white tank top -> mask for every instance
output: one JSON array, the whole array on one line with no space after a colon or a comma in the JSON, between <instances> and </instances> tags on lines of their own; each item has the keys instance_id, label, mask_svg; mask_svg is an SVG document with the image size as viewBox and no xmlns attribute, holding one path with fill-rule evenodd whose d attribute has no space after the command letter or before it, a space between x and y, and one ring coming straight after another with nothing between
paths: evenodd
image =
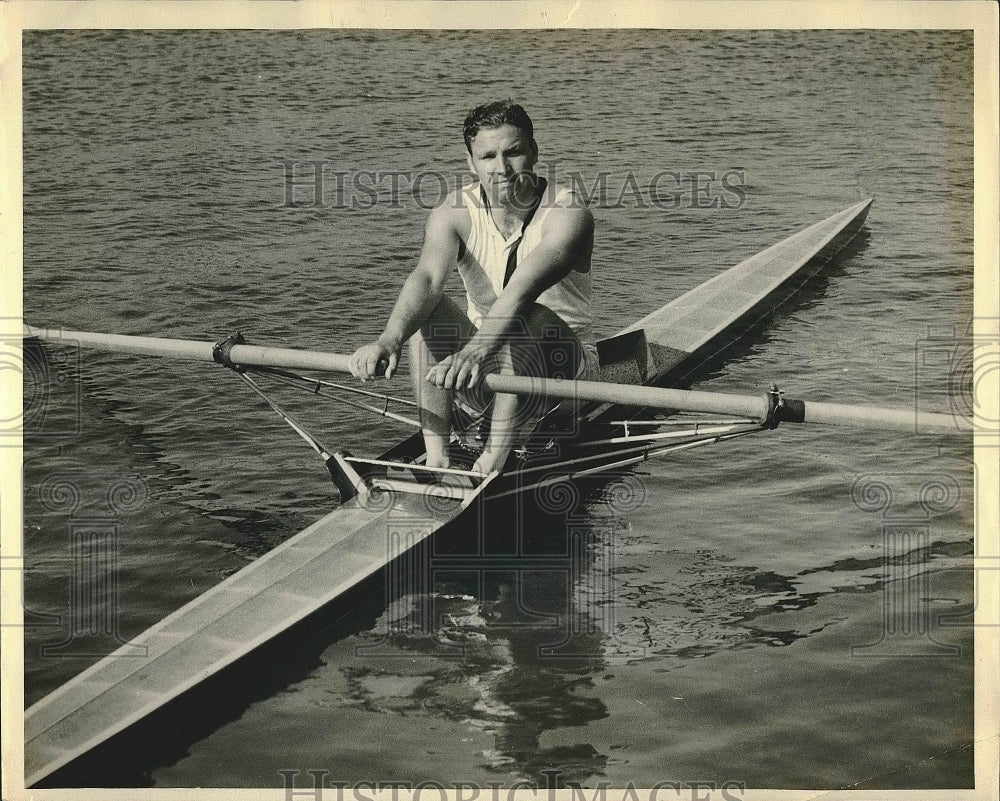
<instances>
[{"instance_id":1,"label":"white tank top","mask_svg":"<svg viewBox=\"0 0 1000 801\"><path fill-rule=\"evenodd\" d=\"M467 313L474 325L480 325L480 318L486 316L502 290L510 251L517 244L517 261L522 262L541 241L541 232L546 216L553 206L567 206L573 202L581 202L568 187L558 189L553 204L539 210L524 229L517 231L506 240L493 221L478 183L462 188L462 199L469 211L471 226L458 266L466 291L468 304ZM539 296L536 301L552 310L585 342L590 340L592 322L590 265L584 264L574 268L562 279Z\"/></svg>"}]
</instances>

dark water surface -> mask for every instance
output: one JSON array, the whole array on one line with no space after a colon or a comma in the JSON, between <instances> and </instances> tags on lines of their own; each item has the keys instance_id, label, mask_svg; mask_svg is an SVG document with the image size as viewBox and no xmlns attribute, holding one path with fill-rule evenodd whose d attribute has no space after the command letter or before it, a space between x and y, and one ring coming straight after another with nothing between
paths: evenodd
<instances>
[{"instance_id":1,"label":"dark water surface","mask_svg":"<svg viewBox=\"0 0 1000 801\"><path fill-rule=\"evenodd\" d=\"M241 328L255 342L348 351L378 332L417 252L438 169L452 181L465 168L460 129L465 110L482 100L514 95L533 113L542 159L555 179L606 177L607 193L595 203L598 334L606 335L799 228L875 193L866 233L792 304L699 379L702 389L755 393L774 380L795 397L945 409L972 311L972 37L962 32L770 32L554 31L506 32L52 32L24 35L24 310L32 324L211 340ZM971 447L942 437L783 427L773 433L672 457L569 498L579 554L570 571L484 565L441 574L422 592L395 583L345 634L316 634L307 668L272 674L273 690L248 694L230 718L161 754L151 745L146 781L158 786L281 786L280 770L327 770L329 781L545 781L545 770L587 786L703 781L773 787L938 788L972 786L973 707L971 554L973 522ZM119 636L132 636L332 509L337 496L313 454L231 376L212 366L49 350L49 379L29 370L25 467L26 703L34 703L106 651L111 637L76 638L42 657L69 634L70 535L89 519L118 532ZM397 425L293 394L281 399L334 446L376 455L406 433ZM287 186L286 167L308 182L312 161L325 164L323 206L311 205L313 185ZM744 198L735 208L697 208L706 198L732 202L723 174ZM682 174L653 188L680 193L675 209L649 189L666 170ZM528 537L565 536L536 521Z\"/></svg>"}]
</instances>

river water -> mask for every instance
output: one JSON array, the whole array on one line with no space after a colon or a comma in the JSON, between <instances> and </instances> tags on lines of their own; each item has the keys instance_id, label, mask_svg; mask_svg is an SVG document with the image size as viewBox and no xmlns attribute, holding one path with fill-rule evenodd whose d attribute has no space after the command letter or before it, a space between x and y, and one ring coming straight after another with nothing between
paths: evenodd
<instances>
[{"instance_id":1,"label":"river water","mask_svg":"<svg viewBox=\"0 0 1000 801\"><path fill-rule=\"evenodd\" d=\"M484 100L513 95L533 114L544 170L595 190L597 334L608 335L766 245L875 193L865 233L790 304L697 378L698 388L749 393L775 381L794 397L943 409L970 401L961 377L972 316L972 37L964 32L370 31L52 32L24 37L24 310L28 322L77 329L216 340L240 328L253 342L348 351L378 332L419 249L427 205L465 170L461 123L466 109ZM972 596L973 478L970 446L944 437L782 427L772 433L680 455L579 492L570 519L580 556L561 570L481 566L440 574L423 590L391 583L257 680L235 688L230 713L167 748L151 745L137 781L161 787L280 787L283 770L325 770L329 781L609 783L710 782L719 787L936 788L972 786L973 725ZM24 699L31 704L105 653L329 511L338 501L318 459L235 379L212 366L49 349L26 363L25 534L27 613ZM73 534L89 524L114 533L114 635L72 632ZM303 396L282 394L282 401L334 446L376 455L407 433L397 425Z\"/></svg>"}]
</instances>

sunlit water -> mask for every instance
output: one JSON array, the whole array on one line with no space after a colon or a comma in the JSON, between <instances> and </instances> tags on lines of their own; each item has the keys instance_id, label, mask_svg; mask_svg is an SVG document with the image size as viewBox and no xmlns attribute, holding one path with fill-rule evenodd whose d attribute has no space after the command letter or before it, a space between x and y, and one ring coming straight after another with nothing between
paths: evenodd
<instances>
[{"instance_id":1,"label":"sunlit water","mask_svg":"<svg viewBox=\"0 0 1000 801\"><path fill-rule=\"evenodd\" d=\"M212 340L241 328L252 341L347 351L378 331L418 250L436 179L413 180L436 169L452 179L465 168L460 119L477 101L514 95L532 112L543 161L554 178L607 176L608 195L595 204L598 333L605 336L791 232L875 193L865 234L790 305L698 381L701 388L755 393L774 380L795 397L943 408L972 313L972 42L964 33L732 33L536 31L530 32L30 32L24 40L25 318L39 325ZM234 714L143 766L156 786L281 786L280 770L327 770L329 781L547 781L647 786L665 781L781 787L968 787L972 778L971 573L973 518L971 447L940 437L782 427L775 432L646 464L641 471L579 490L570 520L579 558L514 572L487 563L441 573L422 591L391 585L348 626L303 645L305 669L274 668L268 692L248 691ZM314 455L234 378L213 366L49 350L48 374L29 360L25 481L27 629L26 700L30 704L84 668L110 641L69 643L70 535L88 520L118 531L119 636L132 636L336 506L336 495ZM376 455L406 433L397 424L284 393L283 401L333 446ZM709 198L732 199L711 176L729 174L745 198L736 208L697 208L691 185L681 183L679 209L651 203L650 182L665 170L702 178ZM308 182L313 161L349 177L345 195L330 177L317 207L309 184L288 189L285 170ZM883 609L903 597L920 626L901 635Z\"/></svg>"}]
</instances>

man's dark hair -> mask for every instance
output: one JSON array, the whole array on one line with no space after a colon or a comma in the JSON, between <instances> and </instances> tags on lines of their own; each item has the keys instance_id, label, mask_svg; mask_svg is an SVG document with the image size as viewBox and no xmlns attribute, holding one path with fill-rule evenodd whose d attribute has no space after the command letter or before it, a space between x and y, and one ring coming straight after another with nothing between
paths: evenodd
<instances>
[{"instance_id":1,"label":"man's dark hair","mask_svg":"<svg viewBox=\"0 0 1000 801\"><path fill-rule=\"evenodd\" d=\"M533 140L533 123L523 107L509 99L501 101L496 101L481 105L472 110L465 119L463 132L466 145L470 155L472 142L482 128L497 128L507 124L519 128L528 138Z\"/></svg>"}]
</instances>

